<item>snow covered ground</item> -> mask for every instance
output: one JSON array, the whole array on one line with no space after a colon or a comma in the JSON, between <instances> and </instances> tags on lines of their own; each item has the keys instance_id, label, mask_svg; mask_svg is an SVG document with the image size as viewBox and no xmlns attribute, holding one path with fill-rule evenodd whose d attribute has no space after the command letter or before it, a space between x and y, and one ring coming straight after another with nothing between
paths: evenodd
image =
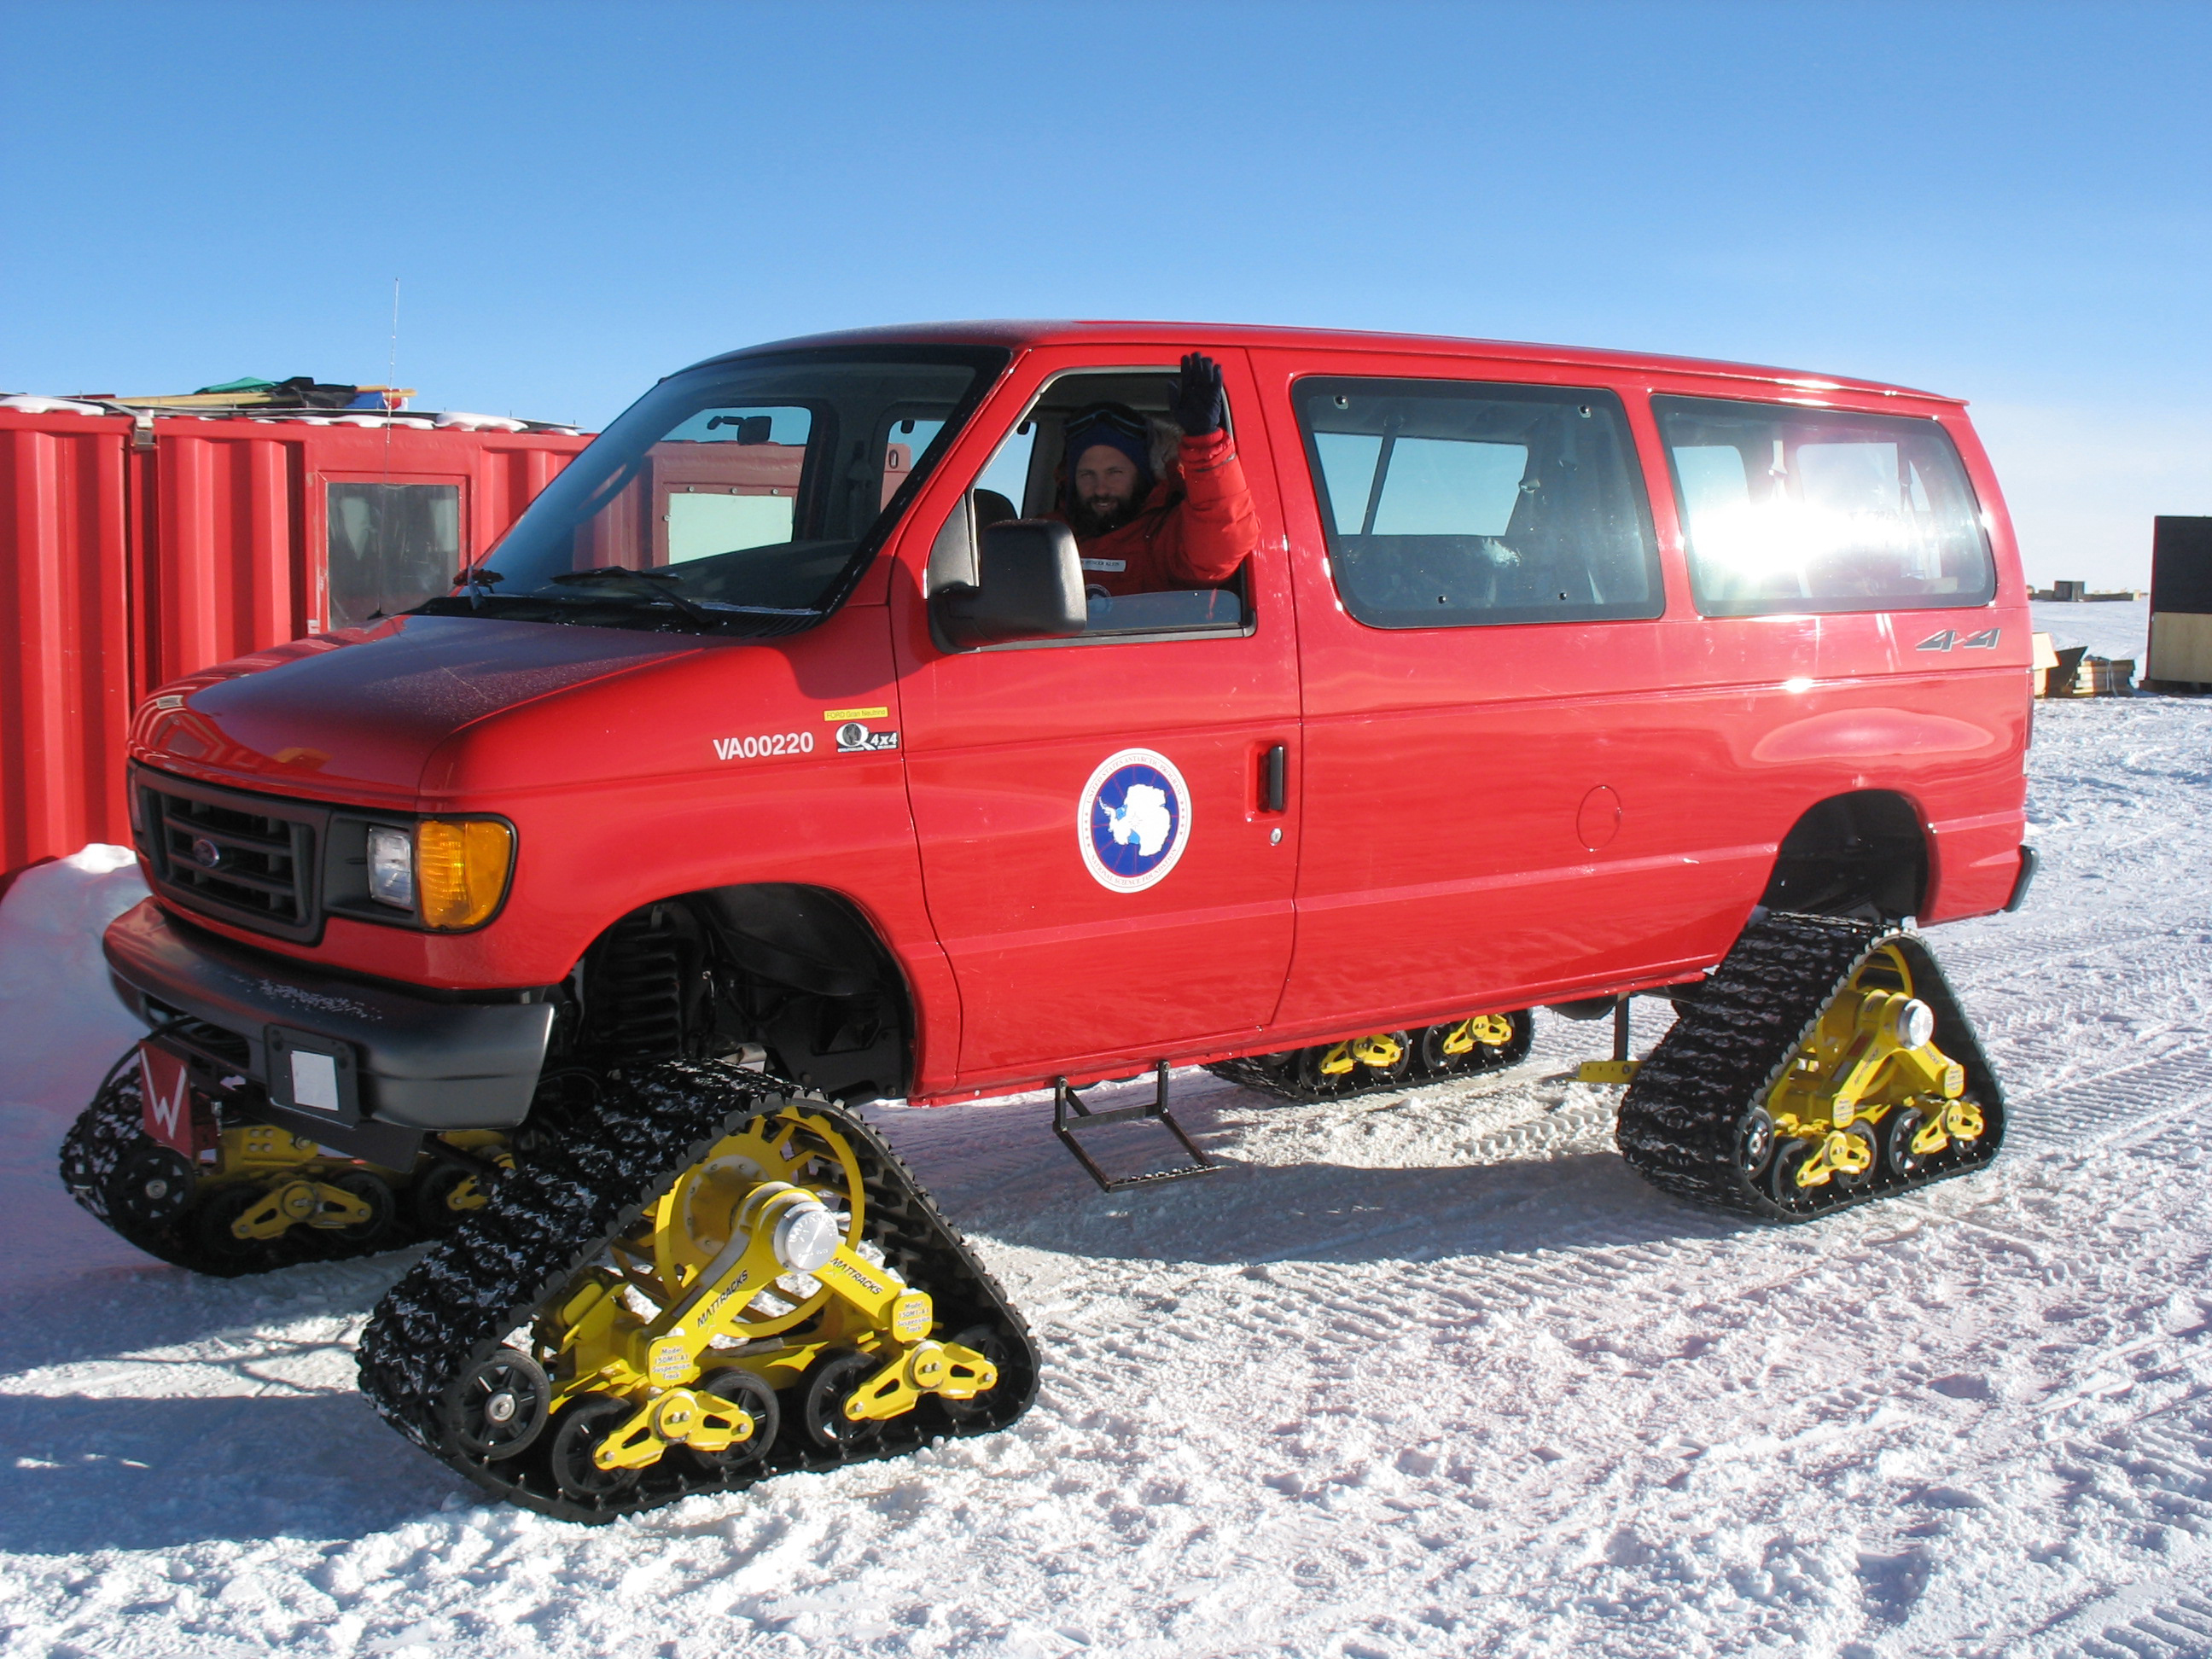
<instances>
[{"instance_id":1,"label":"snow covered ground","mask_svg":"<svg viewBox=\"0 0 2212 1659\"><path fill-rule=\"evenodd\" d=\"M2051 634L2056 647L2084 645L2091 654L2113 659L2131 659L2136 662L2139 678L2146 659L2148 626L2148 601L2044 602L2032 605L2036 629Z\"/></svg>"},{"instance_id":2,"label":"snow covered ground","mask_svg":"<svg viewBox=\"0 0 2212 1659\"><path fill-rule=\"evenodd\" d=\"M70 1206L50 1172L58 1133L128 1032L100 985L90 940L136 880L94 856L27 876L0 909L0 1234L11 1271L0 1309L0 1628L22 1654L1160 1655L2212 1655L2212 703L2143 697L2039 708L2031 817L2046 868L2028 908L1935 935L2011 1092L2010 1150L1979 1176L1803 1228L1739 1226L1657 1196L1610 1149L1608 1094L1563 1079L1605 1031L1544 1018L1533 1060L1510 1077L1322 1108L1280 1107L1199 1076L1183 1116L1231 1168L1203 1182L1104 1198L1055 1145L1038 1102L878 1116L1036 1323L1048 1364L1036 1409L1007 1433L586 1530L491 1505L380 1426L351 1389L351 1340L405 1256L216 1284L143 1261ZM2094 649L2124 655L2142 606L2042 606ZM1638 1048L1657 1038L1666 1014L1638 1006Z\"/></svg>"}]
</instances>

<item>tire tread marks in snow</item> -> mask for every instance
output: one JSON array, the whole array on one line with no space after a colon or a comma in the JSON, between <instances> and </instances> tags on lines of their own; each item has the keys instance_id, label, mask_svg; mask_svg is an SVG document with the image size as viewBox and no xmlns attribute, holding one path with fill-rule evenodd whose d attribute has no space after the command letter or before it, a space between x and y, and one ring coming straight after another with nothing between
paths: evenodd
<instances>
[{"instance_id":1,"label":"tire tread marks in snow","mask_svg":"<svg viewBox=\"0 0 2212 1659\"><path fill-rule=\"evenodd\" d=\"M580 1114L542 1141L461 1224L394 1285L373 1313L359 1346L359 1382L380 1413L399 1432L495 1496L569 1521L599 1522L703 1492L740 1489L765 1476L911 1452L935 1438L1000 1430L1024 1414L1036 1390L1037 1354L1024 1322L888 1145L865 1123L825 1102L781 1091L772 1080L715 1066L668 1063L610 1084L589 1115ZM865 1234L908 1282L930 1293L941 1329L957 1332L981 1323L999 1335L1006 1355L998 1385L959 1418L929 1401L843 1454L823 1451L795 1430L787 1407L786 1432L763 1459L734 1475L712 1470L673 1450L629 1489L585 1504L562 1493L544 1462L550 1428L527 1454L490 1463L454 1447L441 1423L440 1402L447 1388L474 1362L489 1356L718 1142L750 1120L789 1106L831 1121L859 1160L866 1197Z\"/></svg>"},{"instance_id":2,"label":"tire tread marks in snow","mask_svg":"<svg viewBox=\"0 0 2212 1659\"><path fill-rule=\"evenodd\" d=\"M1753 919L1692 1003L1678 1005L1677 1021L1638 1069L1619 1108L1615 1143L1632 1169L1663 1190L1693 1202L1769 1219L1798 1221L1978 1168L1995 1156L2002 1140L2004 1110L2000 1088L1978 1039L1925 944L1917 933L1854 920L1771 912ZM1968 1148L1954 1143L1909 1179L1881 1168L1874 1179L1853 1191L1832 1182L1808 1191L1800 1204L1786 1208L1735 1166L1736 1130L1747 1113L1762 1103L1826 1007L1877 948L1898 945L1911 969L1914 994L1936 1014L1936 1044L1965 1067L1967 1093L1983 1108L1986 1132Z\"/></svg>"}]
</instances>

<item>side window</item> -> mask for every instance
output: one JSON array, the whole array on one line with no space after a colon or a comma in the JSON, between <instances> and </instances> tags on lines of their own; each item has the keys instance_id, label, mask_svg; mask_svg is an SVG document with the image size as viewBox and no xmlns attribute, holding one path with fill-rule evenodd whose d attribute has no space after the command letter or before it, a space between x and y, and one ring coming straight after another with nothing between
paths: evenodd
<instances>
[{"instance_id":1,"label":"side window","mask_svg":"<svg viewBox=\"0 0 2212 1659\"><path fill-rule=\"evenodd\" d=\"M1994 566L1970 485L1949 435L1934 420L1664 396L1652 399L1680 501L1694 595L1699 611L1711 616L1946 608L1981 605L1995 595Z\"/></svg>"},{"instance_id":2,"label":"side window","mask_svg":"<svg viewBox=\"0 0 2212 1659\"><path fill-rule=\"evenodd\" d=\"M1656 617L1664 607L1655 543L1623 411L1611 392L1457 382L1334 379L1302 380L1293 394L1320 501L1334 578L1347 611L1362 623L1386 629Z\"/></svg>"},{"instance_id":3,"label":"side window","mask_svg":"<svg viewBox=\"0 0 2212 1659\"><path fill-rule=\"evenodd\" d=\"M456 484L361 483L330 483L325 486L328 621L332 629L364 625L380 616L400 614L450 590L460 562L460 489Z\"/></svg>"},{"instance_id":4,"label":"side window","mask_svg":"<svg viewBox=\"0 0 2212 1659\"><path fill-rule=\"evenodd\" d=\"M947 423L938 411L899 411L887 421L887 434L880 447L883 460L879 505L886 507L913 472L917 459L929 450Z\"/></svg>"},{"instance_id":5,"label":"side window","mask_svg":"<svg viewBox=\"0 0 2212 1659\"><path fill-rule=\"evenodd\" d=\"M991 524L1013 519L1068 518L1064 427L1069 416L1102 404L1119 404L1138 415L1151 428L1149 447L1155 474L1170 477L1179 432L1166 416L1176 371L1162 368L1079 371L1060 376L1048 383L1001 441L966 494L962 508L933 550L927 585L932 591L950 582L974 580L974 538ZM1242 571L1223 586L1111 592L1103 577L1089 584L1088 627L1078 639L996 647L1029 649L1113 639L1248 631L1252 623L1248 573Z\"/></svg>"}]
</instances>

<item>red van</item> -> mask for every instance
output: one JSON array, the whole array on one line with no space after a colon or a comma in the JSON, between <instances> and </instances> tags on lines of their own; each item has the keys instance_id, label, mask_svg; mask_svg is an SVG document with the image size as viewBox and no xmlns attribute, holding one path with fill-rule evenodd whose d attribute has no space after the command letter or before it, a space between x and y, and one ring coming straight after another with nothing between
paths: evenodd
<instances>
[{"instance_id":1,"label":"red van","mask_svg":"<svg viewBox=\"0 0 2212 1659\"><path fill-rule=\"evenodd\" d=\"M1653 1054L1592 1068L1625 1085L1619 1144L1640 1172L1686 1197L1789 1220L1976 1167L1997 1148L2002 1095L1918 928L2017 905L2034 865L2021 840L2032 655L2026 591L1998 487L1960 402L1901 388L1680 359L1436 338L1146 324L980 324L825 335L721 356L662 380L574 461L453 592L404 616L254 654L171 685L139 711L131 741L133 822L153 898L112 925L106 945L120 990L155 1027L72 1131L63 1175L83 1204L156 1255L222 1273L441 1236L380 1306L362 1343L363 1385L393 1425L495 1493L580 1520L1007 1423L1028 1403L1036 1359L1019 1317L852 1106L880 1097L934 1103L1052 1086L1062 1135L1094 1171L1082 1085L1151 1072L1183 1176L1212 1167L1169 1112L1169 1069L1195 1063L1297 1099L1390 1087L1519 1060L1537 1006L1588 1018L1662 994L1679 1018ZM1095 578L1068 519L1066 422L1103 404L1153 442L1170 507L1179 357L1218 362L1257 545L1229 577L1133 593Z\"/></svg>"}]
</instances>

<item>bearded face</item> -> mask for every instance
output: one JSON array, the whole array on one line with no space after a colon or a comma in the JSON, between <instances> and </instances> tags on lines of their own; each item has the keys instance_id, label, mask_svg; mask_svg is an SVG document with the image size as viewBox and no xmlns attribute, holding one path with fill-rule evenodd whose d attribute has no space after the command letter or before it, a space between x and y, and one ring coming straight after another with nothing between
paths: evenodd
<instances>
[{"instance_id":1,"label":"bearded face","mask_svg":"<svg viewBox=\"0 0 2212 1659\"><path fill-rule=\"evenodd\" d=\"M1136 517L1143 503L1143 477L1134 465L1121 450L1107 445L1093 445L1079 456L1073 474L1069 520L1079 539L1089 539L1123 526Z\"/></svg>"}]
</instances>

